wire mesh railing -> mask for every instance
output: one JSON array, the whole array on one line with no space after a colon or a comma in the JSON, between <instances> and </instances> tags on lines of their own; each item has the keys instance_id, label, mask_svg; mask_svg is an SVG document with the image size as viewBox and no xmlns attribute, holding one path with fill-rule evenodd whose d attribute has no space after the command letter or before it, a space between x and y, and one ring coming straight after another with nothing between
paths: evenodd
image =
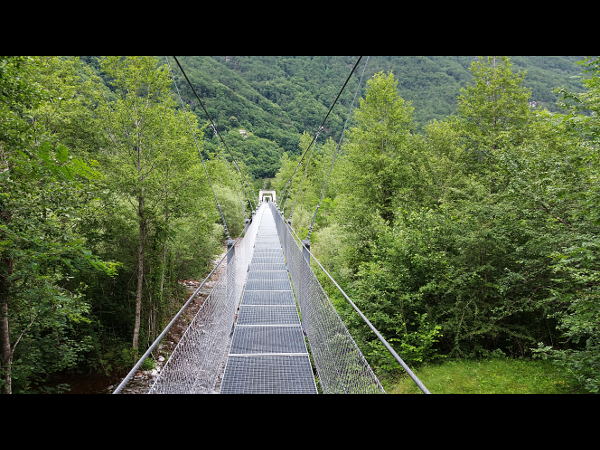
<instances>
[{"instance_id":1,"label":"wire mesh railing","mask_svg":"<svg viewBox=\"0 0 600 450\"><path fill-rule=\"evenodd\" d=\"M300 310L302 326L307 336L311 353L317 372L322 393L386 393L345 326L311 268L302 251L275 205L270 203L271 210L273 214L284 253L293 288Z\"/></svg>"},{"instance_id":2,"label":"wire mesh railing","mask_svg":"<svg viewBox=\"0 0 600 450\"><path fill-rule=\"evenodd\" d=\"M262 205L257 211L242 240L234 249L233 255L229 257L223 273L189 325L170 357L149 391L151 394L160 393L172 394L179 393L216 393L220 374L227 356L227 351L237 309L243 290L259 224L267 205Z\"/></svg>"}]
</instances>

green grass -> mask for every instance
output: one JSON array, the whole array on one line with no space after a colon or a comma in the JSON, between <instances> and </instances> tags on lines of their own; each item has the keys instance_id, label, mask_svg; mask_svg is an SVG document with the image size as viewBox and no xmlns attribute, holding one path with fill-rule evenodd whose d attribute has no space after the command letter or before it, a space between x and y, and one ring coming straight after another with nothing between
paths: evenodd
<instances>
[{"instance_id":1,"label":"green grass","mask_svg":"<svg viewBox=\"0 0 600 450\"><path fill-rule=\"evenodd\" d=\"M440 364L423 366L413 371L432 394L562 394L577 393L587 393L583 389L575 390L575 386L565 377L560 376L555 366L550 361L503 358L482 360L462 360L458 359L450 360ZM408 394L421 392L414 382L407 374L394 377L381 378L381 383L388 394Z\"/></svg>"}]
</instances>

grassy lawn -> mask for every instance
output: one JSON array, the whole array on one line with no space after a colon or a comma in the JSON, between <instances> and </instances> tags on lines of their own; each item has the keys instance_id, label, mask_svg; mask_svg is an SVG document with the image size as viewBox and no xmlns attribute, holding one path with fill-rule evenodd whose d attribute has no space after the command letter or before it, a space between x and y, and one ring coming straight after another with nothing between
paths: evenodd
<instances>
[{"instance_id":1,"label":"grassy lawn","mask_svg":"<svg viewBox=\"0 0 600 450\"><path fill-rule=\"evenodd\" d=\"M434 365L428 365L412 370L432 394L566 394L573 393L574 387L569 380L559 375L556 368L549 361L535 360L524 360L505 358L484 360L449 360L443 363ZM382 378L381 383L388 394L399 394L422 393L408 374L395 377ZM587 393L582 388L574 393Z\"/></svg>"}]
</instances>

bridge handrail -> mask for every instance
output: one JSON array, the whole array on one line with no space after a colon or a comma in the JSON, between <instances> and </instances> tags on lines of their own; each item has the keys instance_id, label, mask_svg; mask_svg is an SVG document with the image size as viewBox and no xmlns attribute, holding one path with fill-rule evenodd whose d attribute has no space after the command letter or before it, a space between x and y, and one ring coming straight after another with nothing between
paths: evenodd
<instances>
[{"instance_id":1,"label":"bridge handrail","mask_svg":"<svg viewBox=\"0 0 600 450\"><path fill-rule=\"evenodd\" d=\"M430 392L411 370L397 353L379 332L364 315L360 310L337 283L312 253L305 246L303 250L308 252L313 259L337 288L340 292L356 311L383 344L390 353L403 368L423 393L430 394ZM302 242L290 225L288 228L298 241L298 242Z\"/></svg>"},{"instance_id":2,"label":"bridge handrail","mask_svg":"<svg viewBox=\"0 0 600 450\"><path fill-rule=\"evenodd\" d=\"M308 340L309 346L323 393L386 393L349 332L309 264L308 260L279 212L275 210L275 205L271 204L294 292L300 311L302 327Z\"/></svg>"},{"instance_id":3,"label":"bridge handrail","mask_svg":"<svg viewBox=\"0 0 600 450\"><path fill-rule=\"evenodd\" d=\"M229 254L235 247L235 243L225 254L213 269L194 292L193 292L189 298L179 311L146 351L126 376L112 394L119 394L122 390L152 352L164 337L183 312L200 291L206 282L210 279L213 274ZM235 242L237 244L242 236L247 230L247 226L238 237Z\"/></svg>"}]
</instances>

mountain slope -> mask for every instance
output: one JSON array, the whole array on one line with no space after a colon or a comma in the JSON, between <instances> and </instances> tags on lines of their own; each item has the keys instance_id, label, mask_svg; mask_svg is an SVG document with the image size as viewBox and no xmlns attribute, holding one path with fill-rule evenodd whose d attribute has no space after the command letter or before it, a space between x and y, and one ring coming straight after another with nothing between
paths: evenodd
<instances>
[{"instance_id":1,"label":"mountain slope","mask_svg":"<svg viewBox=\"0 0 600 450\"><path fill-rule=\"evenodd\" d=\"M212 118L238 161L244 161L255 178L273 177L279 166L279 159L283 153L300 154L299 137L304 132L314 135L358 58L354 56L182 56L178 58ZM414 103L416 131L432 119L441 120L453 113L460 90L472 79L470 64L478 58L474 56L374 56L369 58L360 93L364 94L366 81L376 72L393 70L401 97ZM532 90L531 101L552 111L557 111L557 95L551 90L555 87L565 87L572 91L580 91L582 86L579 78L572 78L580 74L581 69L575 62L583 57L569 56L511 56L514 71L527 70L526 85ZM318 141L323 142L329 137L338 140L363 67L366 56L361 62L329 117ZM206 123L206 117L178 68L174 64L174 72L183 97L192 107L202 123ZM218 143L211 130L206 129L207 151L217 151ZM247 130L247 140L241 137L239 129ZM82 57L90 64L94 65L93 57Z\"/></svg>"}]
</instances>

